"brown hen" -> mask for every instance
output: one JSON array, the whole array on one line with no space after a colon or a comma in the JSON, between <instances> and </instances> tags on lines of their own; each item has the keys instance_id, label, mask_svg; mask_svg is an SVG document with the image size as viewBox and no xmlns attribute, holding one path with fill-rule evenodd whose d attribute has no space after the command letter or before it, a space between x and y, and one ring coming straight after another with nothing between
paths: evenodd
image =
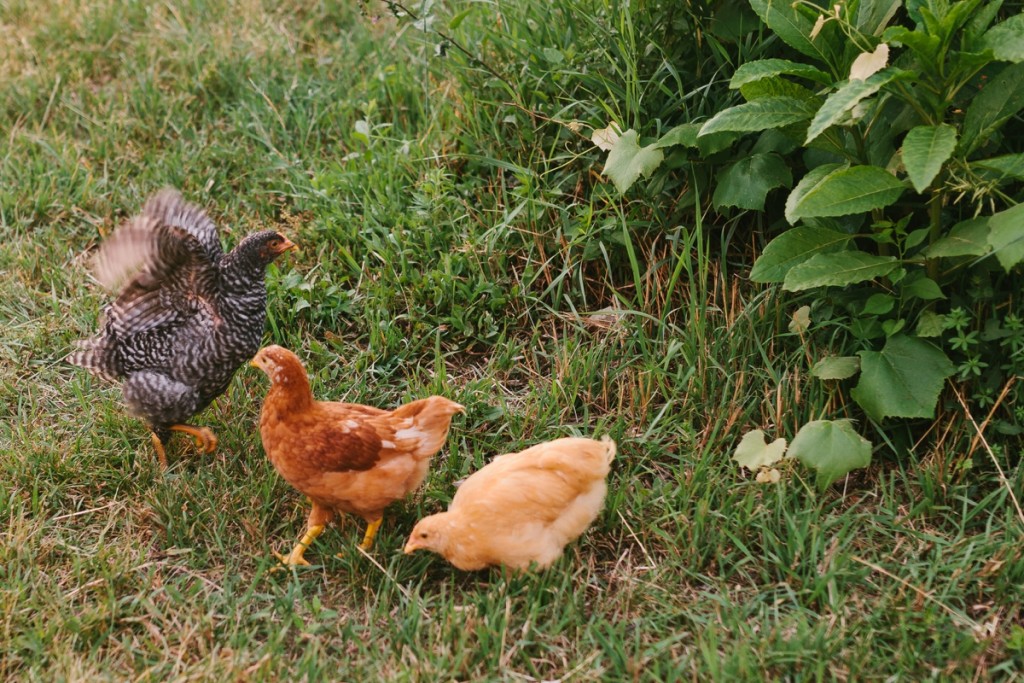
<instances>
[{"instance_id":1,"label":"brown hen","mask_svg":"<svg viewBox=\"0 0 1024 683\"><path fill-rule=\"evenodd\" d=\"M306 372L296 354L277 345L261 348L251 363L265 372L272 382L261 411L260 430L265 452L281 476L313 502L305 534L288 555L277 557L287 565L308 564L303 553L339 511L361 516L369 524L360 547L368 550L382 521L384 508L416 489L426 477L430 459L443 447L454 413L464 412L463 406L437 395L411 402L392 411L357 404L315 401Z\"/></svg>"}]
</instances>

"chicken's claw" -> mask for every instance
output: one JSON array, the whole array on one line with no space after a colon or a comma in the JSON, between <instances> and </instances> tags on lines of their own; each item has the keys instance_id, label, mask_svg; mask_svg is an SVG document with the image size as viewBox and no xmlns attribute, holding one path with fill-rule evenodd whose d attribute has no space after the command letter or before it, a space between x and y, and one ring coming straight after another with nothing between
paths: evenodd
<instances>
[{"instance_id":1,"label":"chicken's claw","mask_svg":"<svg viewBox=\"0 0 1024 683\"><path fill-rule=\"evenodd\" d=\"M202 428L201 431L203 435L203 452L207 454L213 453L216 449L218 444L218 440L215 434L207 428ZM199 445L197 442L197 448Z\"/></svg>"},{"instance_id":2,"label":"chicken's claw","mask_svg":"<svg viewBox=\"0 0 1024 683\"><path fill-rule=\"evenodd\" d=\"M288 567L293 566L310 566L309 562L305 560L301 553L297 555L294 550L286 556L273 550L273 554L277 560L278 559L281 564ZM285 567L279 567L278 569L282 569Z\"/></svg>"},{"instance_id":3,"label":"chicken's claw","mask_svg":"<svg viewBox=\"0 0 1024 683\"><path fill-rule=\"evenodd\" d=\"M190 425L178 424L170 427L170 431L178 431L190 435L194 439L197 449L204 453L209 454L214 452L218 443L216 435L207 427L197 428Z\"/></svg>"},{"instance_id":4,"label":"chicken's claw","mask_svg":"<svg viewBox=\"0 0 1024 683\"><path fill-rule=\"evenodd\" d=\"M324 526L322 525L309 526L303 537L294 547L290 553L286 556L273 552L276 558L285 566L309 566L310 563L304 559L304 553L316 538L322 533Z\"/></svg>"}]
</instances>

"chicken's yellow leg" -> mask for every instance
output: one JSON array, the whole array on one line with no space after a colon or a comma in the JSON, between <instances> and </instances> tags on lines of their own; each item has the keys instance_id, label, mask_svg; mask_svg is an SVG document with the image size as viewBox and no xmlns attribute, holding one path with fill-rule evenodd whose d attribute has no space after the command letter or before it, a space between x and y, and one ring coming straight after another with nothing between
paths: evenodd
<instances>
[{"instance_id":1,"label":"chicken's yellow leg","mask_svg":"<svg viewBox=\"0 0 1024 683\"><path fill-rule=\"evenodd\" d=\"M166 470L168 466L168 462L163 444L156 433L151 433L151 440L160 464L162 468Z\"/></svg>"},{"instance_id":2,"label":"chicken's yellow leg","mask_svg":"<svg viewBox=\"0 0 1024 683\"><path fill-rule=\"evenodd\" d=\"M304 558L304 553L312 543L323 531L334 515L333 510L312 500L312 506L307 523L307 530L302 538L287 556L283 556L275 552L274 555L284 564L289 566L302 565L310 565Z\"/></svg>"},{"instance_id":3,"label":"chicken's yellow leg","mask_svg":"<svg viewBox=\"0 0 1024 683\"><path fill-rule=\"evenodd\" d=\"M377 532L382 523L383 518L382 517L370 523L369 523L362 542L360 543L359 548L363 550L369 550L372 546Z\"/></svg>"},{"instance_id":4,"label":"chicken's yellow leg","mask_svg":"<svg viewBox=\"0 0 1024 683\"><path fill-rule=\"evenodd\" d=\"M205 427L199 428L184 424L178 424L168 427L172 431L176 431L185 433L193 437L196 443L196 447L205 453L212 453L216 449L218 441L214 433L209 429Z\"/></svg>"},{"instance_id":5,"label":"chicken's yellow leg","mask_svg":"<svg viewBox=\"0 0 1024 683\"><path fill-rule=\"evenodd\" d=\"M322 525L308 526L306 533L286 557L274 551L275 557L284 564L289 566L300 565L308 566L309 562L304 559L304 553L312 543L323 531L325 527Z\"/></svg>"}]
</instances>

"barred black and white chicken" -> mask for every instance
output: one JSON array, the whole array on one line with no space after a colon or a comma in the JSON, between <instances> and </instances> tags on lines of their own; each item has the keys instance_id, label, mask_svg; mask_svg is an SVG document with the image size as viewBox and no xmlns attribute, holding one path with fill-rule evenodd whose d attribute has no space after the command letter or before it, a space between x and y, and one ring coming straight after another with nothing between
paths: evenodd
<instances>
[{"instance_id":1,"label":"barred black and white chicken","mask_svg":"<svg viewBox=\"0 0 1024 683\"><path fill-rule=\"evenodd\" d=\"M203 452L212 453L218 441L211 430L187 424L188 420L206 407L226 389L236 369L259 350L266 317L265 270L279 255L297 246L276 231L262 231L246 237L227 255L222 250L216 227L202 209L185 201L175 189L165 189L150 197L140 213L118 228L100 247L92 268L98 282L118 295L104 310L99 335L77 343L79 347L67 360L102 377L122 382L123 397L131 413L147 422L152 432L152 442L162 466L168 466L164 446L174 430L191 435Z\"/></svg>"}]
</instances>

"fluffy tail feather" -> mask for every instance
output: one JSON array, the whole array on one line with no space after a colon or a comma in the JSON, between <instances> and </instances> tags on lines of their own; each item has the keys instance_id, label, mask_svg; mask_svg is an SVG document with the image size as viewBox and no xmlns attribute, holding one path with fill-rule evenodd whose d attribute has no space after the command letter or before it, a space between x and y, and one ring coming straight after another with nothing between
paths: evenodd
<instances>
[{"instance_id":1,"label":"fluffy tail feather","mask_svg":"<svg viewBox=\"0 0 1024 683\"><path fill-rule=\"evenodd\" d=\"M103 337L92 338L75 342L77 349L68 355L64 361L87 370L92 374L115 382L119 377L110 355L110 346Z\"/></svg>"},{"instance_id":2,"label":"fluffy tail feather","mask_svg":"<svg viewBox=\"0 0 1024 683\"><path fill-rule=\"evenodd\" d=\"M400 406L390 414L390 423L396 426L394 434L397 441L411 441L416 445L408 444L417 458L433 456L443 446L448 433L452 417L457 413L466 412L462 405L440 396L433 396Z\"/></svg>"},{"instance_id":3,"label":"fluffy tail feather","mask_svg":"<svg viewBox=\"0 0 1024 683\"><path fill-rule=\"evenodd\" d=\"M605 434L601 438L600 440L605 447L605 453L608 465L610 465L617 453L617 446L615 442L609 435Z\"/></svg>"},{"instance_id":4,"label":"fluffy tail feather","mask_svg":"<svg viewBox=\"0 0 1024 683\"><path fill-rule=\"evenodd\" d=\"M492 462L509 459L508 467L515 468L525 463L532 467L559 472L561 477L574 477L580 486L584 482L605 478L610 470L611 463L616 453L616 443L606 434L601 440L582 437L568 437L541 443L518 453L507 454L496 457Z\"/></svg>"},{"instance_id":5,"label":"fluffy tail feather","mask_svg":"<svg viewBox=\"0 0 1024 683\"><path fill-rule=\"evenodd\" d=\"M393 411L392 415L398 419L411 417L418 422L429 421L440 419L449 419L455 414L465 412L465 408L460 404L440 396L431 396L424 399L419 399L403 405Z\"/></svg>"}]
</instances>

